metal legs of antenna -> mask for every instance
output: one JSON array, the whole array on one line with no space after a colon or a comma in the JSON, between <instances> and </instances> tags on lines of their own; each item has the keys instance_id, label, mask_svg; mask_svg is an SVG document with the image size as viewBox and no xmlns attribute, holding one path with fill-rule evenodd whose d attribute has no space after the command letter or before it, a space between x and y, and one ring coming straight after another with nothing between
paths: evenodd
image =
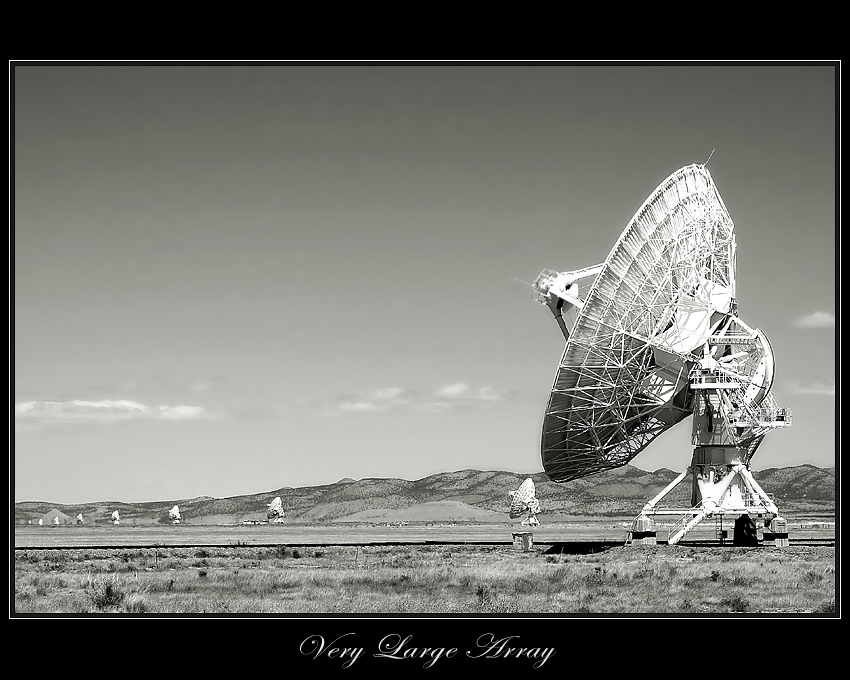
<instances>
[{"instance_id":1,"label":"metal legs of antenna","mask_svg":"<svg viewBox=\"0 0 850 680\"><path fill-rule=\"evenodd\" d=\"M706 519L715 518L721 528L724 516L728 515L740 518L756 516L761 527L769 527L779 540L787 541L786 522L780 516L772 495L765 492L753 477L749 469L739 460L732 460L734 449L718 447L713 451L706 451L706 447L699 447L694 451L693 464L680 474L654 498L646 504L633 523L627 543L655 543L658 526L653 518L660 516L680 517L668 527L667 543L671 545L677 543ZM691 507L667 507L659 503L689 476L691 481ZM735 544L744 544L744 536L734 536ZM723 542L726 533L721 529L716 536Z\"/></svg>"}]
</instances>

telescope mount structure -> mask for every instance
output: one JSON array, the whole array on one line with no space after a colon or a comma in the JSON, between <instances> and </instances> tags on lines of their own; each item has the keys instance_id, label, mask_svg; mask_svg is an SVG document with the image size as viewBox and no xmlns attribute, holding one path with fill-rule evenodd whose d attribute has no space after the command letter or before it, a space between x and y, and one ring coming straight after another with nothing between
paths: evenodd
<instances>
[{"instance_id":1,"label":"telescope mount structure","mask_svg":"<svg viewBox=\"0 0 850 680\"><path fill-rule=\"evenodd\" d=\"M544 269L533 284L534 299L549 308L567 342L545 412L541 446L543 469L551 481L565 482L625 465L662 433L693 415L691 463L638 514L626 541L655 543L655 516L679 516L668 532L668 544L675 544L705 519L714 518L720 525L717 536L723 540L723 516L736 516L735 540L753 527L753 515L778 538L787 540L786 526L772 497L761 488L750 471L751 460L769 431L791 426L791 411L778 406L771 392L774 375L774 356L765 334L740 319L736 294L736 246L732 220L704 164L687 166L673 173L650 195L626 227L604 263L566 273ZM689 507L665 507L661 502L676 487L689 479L691 496ZM593 279L589 289L580 296L579 281Z\"/></svg>"}]
</instances>

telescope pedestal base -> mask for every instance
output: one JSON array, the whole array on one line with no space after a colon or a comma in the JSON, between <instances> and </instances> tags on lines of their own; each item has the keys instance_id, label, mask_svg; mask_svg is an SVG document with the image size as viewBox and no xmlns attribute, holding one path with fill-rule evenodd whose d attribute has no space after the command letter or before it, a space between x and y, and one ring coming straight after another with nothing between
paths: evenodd
<instances>
[{"instance_id":1,"label":"telescope pedestal base","mask_svg":"<svg viewBox=\"0 0 850 680\"><path fill-rule=\"evenodd\" d=\"M778 515L778 511L771 497L762 490L746 467L738 462L730 465L693 465L683 472L650 502L643 509L633 522L626 539L626 544L657 544L656 524L653 518L657 516L678 516L679 520L669 527L667 544L674 545L704 520L714 519L716 525L715 536L721 545L727 542L728 532L725 528L724 519L734 520L733 545L759 545L763 517L766 521L763 542L783 547L788 545L787 522ZM693 508L662 507L659 502L690 475L692 488L702 496Z\"/></svg>"},{"instance_id":2,"label":"telescope pedestal base","mask_svg":"<svg viewBox=\"0 0 850 680\"><path fill-rule=\"evenodd\" d=\"M642 513L634 521L627 540L627 545L657 545L657 537L656 524L653 519Z\"/></svg>"}]
</instances>

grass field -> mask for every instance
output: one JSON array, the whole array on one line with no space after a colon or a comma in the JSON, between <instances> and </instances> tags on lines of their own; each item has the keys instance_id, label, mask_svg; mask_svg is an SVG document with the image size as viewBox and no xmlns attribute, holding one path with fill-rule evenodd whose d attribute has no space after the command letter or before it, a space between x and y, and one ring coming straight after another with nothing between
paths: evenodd
<instances>
[{"instance_id":1,"label":"grass field","mask_svg":"<svg viewBox=\"0 0 850 680\"><path fill-rule=\"evenodd\" d=\"M539 545L527 553L510 545L363 545L254 547L240 544L227 547L184 547L15 549L14 614L123 614L128 615L187 614L402 614L520 615L535 614L638 614L677 615L787 613L834 616L836 611L835 547L803 546L786 547L606 546L591 554L553 554L550 547Z\"/></svg>"}]
</instances>

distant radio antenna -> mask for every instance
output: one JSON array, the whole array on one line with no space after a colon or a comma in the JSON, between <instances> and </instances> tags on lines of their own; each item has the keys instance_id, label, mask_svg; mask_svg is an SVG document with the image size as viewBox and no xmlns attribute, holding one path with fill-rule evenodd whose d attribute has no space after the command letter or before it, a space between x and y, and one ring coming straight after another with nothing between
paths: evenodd
<instances>
[{"instance_id":1,"label":"distant radio antenna","mask_svg":"<svg viewBox=\"0 0 850 680\"><path fill-rule=\"evenodd\" d=\"M510 519L515 519L526 513L528 515L521 523L522 526L539 526L539 520L537 520L536 515L541 512L540 505L535 493L535 488L532 478L527 478L521 485L518 490L509 492L510 504L509 513Z\"/></svg>"},{"instance_id":2,"label":"distant radio antenna","mask_svg":"<svg viewBox=\"0 0 850 680\"><path fill-rule=\"evenodd\" d=\"M707 160L702 164L703 166L703 167L707 165L713 155L713 154L716 149L713 149Z\"/></svg>"}]
</instances>

